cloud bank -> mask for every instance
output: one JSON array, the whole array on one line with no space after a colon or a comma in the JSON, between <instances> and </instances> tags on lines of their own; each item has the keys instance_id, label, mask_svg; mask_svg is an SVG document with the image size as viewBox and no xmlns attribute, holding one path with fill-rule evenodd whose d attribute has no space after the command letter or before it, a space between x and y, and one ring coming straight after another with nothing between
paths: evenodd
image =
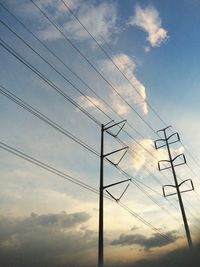
<instances>
[{"instance_id":1,"label":"cloud bank","mask_svg":"<svg viewBox=\"0 0 200 267\"><path fill-rule=\"evenodd\" d=\"M68 214L64 212L53 214L46 214L38 215L33 213L28 217L19 217L15 218L9 217L0 217L0 256L1 266L7 267L12 266L18 267L19 266L53 266L51 267L60 266L79 266L79 262L83 267L85 262L88 262L87 257L89 258L90 250L96 247L97 240L96 233L88 229L84 225L90 219L90 215L85 212L80 212ZM82 258L82 262L78 261L80 256Z\"/></svg>"}]
</instances>

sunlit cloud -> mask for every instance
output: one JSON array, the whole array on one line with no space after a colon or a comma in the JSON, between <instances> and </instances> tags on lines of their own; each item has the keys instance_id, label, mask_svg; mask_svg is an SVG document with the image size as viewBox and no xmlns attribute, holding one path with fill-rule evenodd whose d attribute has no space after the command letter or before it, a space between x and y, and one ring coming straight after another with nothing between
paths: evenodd
<instances>
[{"instance_id":1,"label":"sunlit cloud","mask_svg":"<svg viewBox=\"0 0 200 267\"><path fill-rule=\"evenodd\" d=\"M149 43L150 43L152 47L159 47L162 43L166 41L168 37L167 32L162 26L162 22L158 12L155 7L151 6L147 6L146 8L143 8L138 5L137 4L134 16L130 18L129 25L136 26L140 28L145 31L148 35L147 39Z\"/></svg>"},{"instance_id":2,"label":"sunlit cloud","mask_svg":"<svg viewBox=\"0 0 200 267\"><path fill-rule=\"evenodd\" d=\"M119 70L115 66L110 60L102 60L100 63L100 67L106 76L112 83L118 92L130 105L134 105L140 109L144 114L148 113L147 103L145 102L146 98L146 90L143 84L139 81L135 75L136 64L132 58L125 54L118 54L112 57L113 61L124 75L128 78L127 79L120 74ZM113 107L117 110L119 114L123 115L129 113L130 107L113 91L111 95L111 100ZM130 82L126 81L129 80Z\"/></svg>"},{"instance_id":3,"label":"sunlit cloud","mask_svg":"<svg viewBox=\"0 0 200 267\"><path fill-rule=\"evenodd\" d=\"M96 6L92 6L92 4L88 4L82 5L82 7L78 12L78 18L97 41L101 43L108 42L114 32L116 33L117 10L115 5L110 3L101 3L100 5ZM89 35L75 19L71 19L71 20L65 23L64 27L67 32L73 39L80 40L90 40L91 38Z\"/></svg>"},{"instance_id":4,"label":"sunlit cloud","mask_svg":"<svg viewBox=\"0 0 200 267\"><path fill-rule=\"evenodd\" d=\"M117 32L117 28L116 24L117 20L117 11L116 6L112 3L101 3L95 7L92 3L86 2L82 2L80 6L79 3L81 1L75 1L74 4L71 0L71 2L65 4L73 11L84 26L93 36L99 43L109 42L113 34ZM54 0L50 0L46 3L45 1L43 4L43 8L48 10L49 6L54 13L54 18L56 22L69 37L75 40L80 41L92 41L91 37L87 32L73 16L69 13L68 9L62 2ZM56 34L54 28L50 27L46 27L40 31L40 36L45 40L51 41L63 38L61 34Z\"/></svg>"},{"instance_id":5,"label":"sunlit cloud","mask_svg":"<svg viewBox=\"0 0 200 267\"><path fill-rule=\"evenodd\" d=\"M93 108L97 107L102 110L105 111L107 110L107 107L98 99L94 97L86 96L87 97L81 96L77 98L77 102L85 109L89 108Z\"/></svg>"},{"instance_id":6,"label":"sunlit cloud","mask_svg":"<svg viewBox=\"0 0 200 267\"><path fill-rule=\"evenodd\" d=\"M154 141L151 139L145 138L147 139L143 139L137 140L137 143L128 144L134 153L131 158L128 162L127 166L128 166L133 169L137 172L139 172L143 167L147 167L151 172L154 172L158 167L158 161L163 160L168 160L169 158L166 147L156 150L155 148ZM183 153L184 152L184 148L185 147L181 146L177 148L171 146L171 153L173 157ZM184 169L183 174L185 171Z\"/></svg>"}]
</instances>

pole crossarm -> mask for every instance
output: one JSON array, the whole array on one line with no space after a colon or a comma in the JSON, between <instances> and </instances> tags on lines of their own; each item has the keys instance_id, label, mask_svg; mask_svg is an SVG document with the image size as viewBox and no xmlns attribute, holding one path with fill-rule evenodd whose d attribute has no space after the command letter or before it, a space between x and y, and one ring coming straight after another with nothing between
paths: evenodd
<instances>
[{"instance_id":1,"label":"pole crossarm","mask_svg":"<svg viewBox=\"0 0 200 267\"><path fill-rule=\"evenodd\" d=\"M179 184L178 185L179 189L185 182L190 181L191 185L191 188L186 190L180 191L180 193L191 192L189 191L194 191L194 187L193 183L191 179L186 179L188 180L185 180ZM164 197L173 196L171 195L176 195L177 193L178 192L167 194L166 195L165 188L167 187L171 187L176 188L176 185L165 185L161 188L163 189L163 193Z\"/></svg>"},{"instance_id":2,"label":"pole crossarm","mask_svg":"<svg viewBox=\"0 0 200 267\"><path fill-rule=\"evenodd\" d=\"M156 150L157 149L159 149L163 147L167 146L167 145L166 141L170 140L173 136L175 136L178 138L175 140L167 143L170 145L180 141L180 137L178 133L174 133L172 134L168 137L166 139L164 138L158 139L154 142ZM161 142L165 143L163 145L159 145L160 141Z\"/></svg>"},{"instance_id":3,"label":"pole crossarm","mask_svg":"<svg viewBox=\"0 0 200 267\"><path fill-rule=\"evenodd\" d=\"M108 185L103 187L103 189L105 189L119 184L129 181L131 181L131 179L127 179L122 181L121 181L111 184Z\"/></svg>"},{"instance_id":4,"label":"pole crossarm","mask_svg":"<svg viewBox=\"0 0 200 267\"><path fill-rule=\"evenodd\" d=\"M106 127L104 125L104 131L105 131L112 136L115 137L118 135L125 125L127 121L128 120L123 120L117 123L115 123L111 125ZM121 123L122 125L117 133L118 134L114 134L109 131L108 130L116 126L120 125ZM107 124L107 125L111 123L112 121Z\"/></svg>"},{"instance_id":5,"label":"pole crossarm","mask_svg":"<svg viewBox=\"0 0 200 267\"><path fill-rule=\"evenodd\" d=\"M182 156L183 157L183 161L184 162L180 163L177 164L173 166L175 167L181 165L186 164L186 158L184 154L182 154L184 153L180 154L173 158L172 161L173 162L177 159Z\"/></svg>"},{"instance_id":6,"label":"pole crossarm","mask_svg":"<svg viewBox=\"0 0 200 267\"><path fill-rule=\"evenodd\" d=\"M126 149L130 148L127 146L116 150L103 155L103 157L107 157L108 156L116 153L121 151L125 149Z\"/></svg>"},{"instance_id":7,"label":"pole crossarm","mask_svg":"<svg viewBox=\"0 0 200 267\"><path fill-rule=\"evenodd\" d=\"M119 198L116 198L107 190L106 191L111 196L111 198L113 198L116 202L119 202L124 194L124 195L130 184L128 184L122 193ZM125 181L122 181L122 182L125 182ZM127 181L127 180L126 180Z\"/></svg>"},{"instance_id":8,"label":"pole crossarm","mask_svg":"<svg viewBox=\"0 0 200 267\"><path fill-rule=\"evenodd\" d=\"M171 164L177 159L180 157L183 157L183 162L179 163L173 165L173 167L176 167L181 165L186 164L186 159L184 154L180 154L176 156L170 160L162 160L158 161L158 167L159 171L161 171L172 168ZM161 168L161 164L164 162L170 163L170 166L168 167Z\"/></svg>"},{"instance_id":9,"label":"pole crossarm","mask_svg":"<svg viewBox=\"0 0 200 267\"><path fill-rule=\"evenodd\" d=\"M157 131L157 133L161 132L162 131L166 132L167 129L173 127L171 126L172 125L168 126Z\"/></svg>"},{"instance_id":10,"label":"pole crossarm","mask_svg":"<svg viewBox=\"0 0 200 267\"><path fill-rule=\"evenodd\" d=\"M122 160L126 154L127 152L129 147L124 147L122 148L117 150L104 155L103 157L107 158L105 159L108 160L112 165L116 166L115 167L119 165L119 164ZM119 162L115 163L108 158L106 157L108 156L121 151L124 150L125 150L125 151L118 161Z\"/></svg>"}]
</instances>

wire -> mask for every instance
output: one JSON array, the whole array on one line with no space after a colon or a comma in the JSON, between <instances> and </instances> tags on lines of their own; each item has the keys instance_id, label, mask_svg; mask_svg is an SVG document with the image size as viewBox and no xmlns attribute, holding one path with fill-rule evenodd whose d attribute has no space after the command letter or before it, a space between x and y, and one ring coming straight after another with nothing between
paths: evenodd
<instances>
[{"instance_id":1,"label":"wire","mask_svg":"<svg viewBox=\"0 0 200 267\"><path fill-rule=\"evenodd\" d=\"M2 94L18 105L43 121L60 132L74 141L94 154L99 157L99 153L88 145L73 135L68 131L50 119L39 111L28 104L20 98L15 95L12 93L7 89L1 85L0 86L0 93ZM160 194L156 191L142 182L134 178L134 182L133 183L144 193L155 203L158 205L158 203L149 195L147 194L145 190L140 187L137 183L141 183L144 186L162 196L161 194ZM127 175L129 174L125 173L121 168L120 171L120 172ZM132 175L131 178L133 179Z\"/></svg>"},{"instance_id":2,"label":"wire","mask_svg":"<svg viewBox=\"0 0 200 267\"><path fill-rule=\"evenodd\" d=\"M96 194L99 194L99 191L93 187L83 182L78 179L71 176L49 165L22 152L17 149L6 144L0 141L0 148L8 152L25 160L35 165L52 173L73 183L87 190ZM144 224L153 230L158 233L164 238L168 240L172 241L168 236L164 234L157 228L138 214L137 213L133 211L124 204L120 202L121 203L118 203L121 207L127 211L132 215L139 220ZM107 196L103 195L110 200L113 200Z\"/></svg>"},{"instance_id":3,"label":"wire","mask_svg":"<svg viewBox=\"0 0 200 267\"><path fill-rule=\"evenodd\" d=\"M154 227L151 223L145 220L138 214L132 210L124 204L120 202L118 204L124 209L127 211L133 216L142 222L144 222L142 223L149 227L156 232L157 232L165 239L171 242L173 242L173 240L166 235L162 233L159 229Z\"/></svg>"},{"instance_id":4,"label":"wire","mask_svg":"<svg viewBox=\"0 0 200 267\"><path fill-rule=\"evenodd\" d=\"M63 134L75 142L94 154L99 157L99 153L94 149L90 146L81 140L58 124L53 121L45 115L41 113L41 112L34 108L23 100L12 93L7 89L1 85L0 86L0 93L27 111L38 118Z\"/></svg>"},{"instance_id":5,"label":"wire","mask_svg":"<svg viewBox=\"0 0 200 267\"><path fill-rule=\"evenodd\" d=\"M30 0L33 4L43 15L60 33L69 44L70 42L70 44L86 61L100 76L115 92L131 109L133 111L134 111L141 120L157 135L158 135L157 133L145 119L129 104L118 91L104 76L96 67L83 53L66 35L55 22L53 22L45 12L32 0Z\"/></svg>"},{"instance_id":6,"label":"wire","mask_svg":"<svg viewBox=\"0 0 200 267\"><path fill-rule=\"evenodd\" d=\"M3 47L4 47L5 42L3 42ZM9 47L9 50L8 51L10 51L11 48L13 50L12 48ZM94 118L93 121L96 121L96 119ZM17 58L18 58L18 55L17 55ZM35 68L33 67L35 69ZM7 48L7 47L6 47ZM12 53L13 54L13 53ZM14 55L15 55L15 54ZM21 60L20 60L21 61ZM26 62L25 62L26 63ZM29 64L29 63L28 63ZM25 65L26 65L26 64ZM34 71L35 72L35 71ZM36 74L37 74L37 73ZM71 102L71 101L70 101ZM100 124L100 123L99 124Z\"/></svg>"},{"instance_id":7,"label":"wire","mask_svg":"<svg viewBox=\"0 0 200 267\"><path fill-rule=\"evenodd\" d=\"M0 3L1 6L12 16L35 38L52 54L64 65L67 69L68 70L74 75L91 91L110 109L122 119L125 119L119 114L118 114L116 110L115 110L103 99L90 87L74 72L51 50L36 36L11 12L2 4ZM153 157L156 159L156 157L139 142L132 136L126 131L123 128L123 130L127 135L128 136L148 153ZM111 120L111 117L109 116L104 112L92 101L79 90L78 91L87 99L102 112ZM129 122L126 123L139 135L143 138L145 137L139 133ZM28 47L36 53L36 51L32 48L20 37L19 37L22 41L28 45ZM18 36L16 33L11 30L14 34ZM10 29L7 25L4 24L6 27ZM40 55L39 55L40 57L42 56ZM46 63L46 60L45 61Z\"/></svg>"},{"instance_id":8,"label":"wire","mask_svg":"<svg viewBox=\"0 0 200 267\"><path fill-rule=\"evenodd\" d=\"M66 3L65 1L61 0L64 5L66 6L69 11L78 22L89 35L92 39L106 56L117 69L122 75L129 83L135 90L141 98L143 98L142 94L140 92L134 85L130 80L124 73L120 68L114 61L112 58L103 47L97 40L89 31L86 27L81 21L75 14L72 10ZM165 123L158 113L146 99L144 100L153 112L160 120L164 125L166 125Z\"/></svg>"},{"instance_id":9,"label":"wire","mask_svg":"<svg viewBox=\"0 0 200 267\"><path fill-rule=\"evenodd\" d=\"M37 69L26 60L18 53L5 42L0 38L0 45L11 54L20 61L20 62L26 66L44 81L52 88L65 98L68 101L73 105L75 106L81 111L94 122L100 126L102 124L97 120L88 112L83 108L75 101L70 97L62 90L51 81L45 76ZM69 82L72 87L76 87L70 82Z\"/></svg>"},{"instance_id":10,"label":"wire","mask_svg":"<svg viewBox=\"0 0 200 267\"><path fill-rule=\"evenodd\" d=\"M24 153L2 142L0 142L0 148L1 148L31 163L46 170L63 178L90 191L98 194L98 190L95 189L95 188L84 183L78 179L71 176L51 166Z\"/></svg>"},{"instance_id":11,"label":"wire","mask_svg":"<svg viewBox=\"0 0 200 267\"><path fill-rule=\"evenodd\" d=\"M27 46L37 55L38 55L40 59L41 59L49 66L58 74L64 79L67 83L72 84L69 79L60 72L40 54L29 44L13 30L5 23L0 19L0 23L1 23L11 32L17 37ZM109 119L111 120L111 117L110 117L101 109L87 96L84 94L83 93L78 87L74 86L74 90L75 89L80 93L91 103Z\"/></svg>"}]
</instances>

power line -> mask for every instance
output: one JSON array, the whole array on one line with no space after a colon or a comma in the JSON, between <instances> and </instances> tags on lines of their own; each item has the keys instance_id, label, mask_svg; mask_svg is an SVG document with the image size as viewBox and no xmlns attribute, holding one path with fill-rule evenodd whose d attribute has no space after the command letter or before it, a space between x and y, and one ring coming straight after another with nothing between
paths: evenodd
<instances>
[{"instance_id":1,"label":"power line","mask_svg":"<svg viewBox=\"0 0 200 267\"><path fill-rule=\"evenodd\" d=\"M94 36L94 35L91 34L87 28L76 15L72 10L66 3L64 0L61 0L64 5L66 6L69 11L78 22L89 35L92 39L106 56L117 69L128 82L135 90L141 98L143 98L142 94L140 92L134 85L130 80L124 73L120 68L114 61L112 58L103 47L97 40ZM158 113L146 99L144 100L151 109L153 112L160 120L164 125L166 124ZM155 132L154 129L153 131Z\"/></svg>"},{"instance_id":2,"label":"power line","mask_svg":"<svg viewBox=\"0 0 200 267\"><path fill-rule=\"evenodd\" d=\"M88 112L83 108L75 101L70 97L61 89L57 86L44 75L37 69L26 60L18 53L5 42L0 38L0 45L11 54L16 58L23 64L26 66L44 81L52 88L65 98L68 101L73 105L75 106L81 111L94 122L98 125L101 125L101 123L97 120ZM76 87L70 82L69 82L72 87Z\"/></svg>"},{"instance_id":3,"label":"power line","mask_svg":"<svg viewBox=\"0 0 200 267\"><path fill-rule=\"evenodd\" d=\"M17 156L35 165L61 177L69 181L86 189L94 193L97 193L98 195L98 189L97 191L94 187L90 186L76 178L73 177L51 166L24 153L18 150L13 147L6 144L2 142L0 142L0 148Z\"/></svg>"},{"instance_id":4,"label":"power line","mask_svg":"<svg viewBox=\"0 0 200 267\"><path fill-rule=\"evenodd\" d=\"M65 129L61 126L53 121L45 115L41 113L41 112L34 108L23 100L12 93L7 89L4 86L0 85L0 93L4 95L4 96L8 98L19 106L21 107L44 122L69 138L86 149L94 154L99 157L99 153L97 151L87 144Z\"/></svg>"},{"instance_id":5,"label":"power line","mask_svg":"<svg viewBox=\"0 0 200 267\"><path fill-rule=\"evenodd\" d=\"M93 119L95 121L97 120L95 118ZM9 51L10 51L10 47L9 47ZM2 42L5 43L5 42ZM18 58L18 56L17 57ZM22 61L20 60L20 61ZM28 63L28 64L30 64ZM35 68L33 67L35 69ZM12 49L12 48L11 48ZM13 54L13 53L12 54ZM25 62L26 63L26 62ZM26 65L26 64L25 65ZM35 71L34 71L35 72ZM37 73L36 74L37 74Z\"/></svg>"},{"instance_id":6,"label":"power line","mask_svg":"<svg viewBox=\"0 0 200 267\"><path fill-rule=\"evenodd\" d=\"M29 162L56 175L69 181L87 190L96 194L99 194L99 191L93 187L83 182L78 179L71 176L55 168L31 156L30 156L23 152L19 150L0 141L0 148L12 154ZM125 205L125 204L121 203L120 204L121 207L126 210L132 215L154 231L158 233L164 238L168 240L172 241L168 236L164 234L157 228L138 214L129 208ZM113 200L109 197L104 195L104 197L108 198L109 200Z\"/></svg>"},{"instance_id":7,"label":"power line","mask_svg":"<svg viewBox=\"0 0 200 267\"><path fill-rule=\"evenodd\" d=\"M41 120L60 132L80 145L88 150L94 154L99 157L99 153L87 144L82 141L65 129L58 124L54 122L49 118L33 107L12 93L7 89L1 85L0 86L0 93L2 94L21 107L32 114L33 115L37 117ZM144 189L143 189L136 183L140 183L144 186L151 190L155 193L155 192L160 195L159 193L144 183L131 176L131 179L134 179L134 182L137 187L144 193ZM124 172L121 168L117 168L119 169L121 173L128 175L128 174ZM154 202L156 201L152 200L150 196L148 197Z\"/></svg>"},{"instance_id":8,"label":"power line","mask_svg":"<svg viewBox=\"0 0 200 267\"><path fill-rule=\"evenodd\" d=\"M81 51L66 35L55 22L54 23L45 12L32 0L30 0L33 4L43 15L60 33L69 44L80 54L82 58L84 58L89 65L97 72L100 76L115 92L131 109L133 111L134 111L141 120L157 135L156 131L155 131L149 123L144 120L144 118L129 104L127 100L123 98L123 97L118 91L104 76L89 59Z\"/></svg>"},{"instance_id":9,"label":"power line","mask_svg":"<svg viewBox=\"0 0 200 267\"><path fill-rule=\"evenodd\" d=\"M69 83L69 80L54 68L54 66L53 66L43 57L34 49L22 38L15 32L6 24L2 21L0 20L1 23L6 27L22 41L35 53L47 64L51 67L52 67L54 71L55 71ZM88 100L105 115L110 119L112 118L109 116L101 109L92 101L85 95L83 94L81 90L76 87L73 87L80 93ZM142 146L144 149L154 157L156 157L148 150L146 150L144 146ZM139 145L141 145L138 141L134 139L135 142ZM130 134L126 131L125 132L130 138ZM131 137L132 139L134 138L132 137Z\"/></svg>"},{"instance_id":10,"label":"power line","mask_svg":"<svg viewBox=\"0 0 200 267\"><path fill-rule=\"evenodd\" d=\"M17 37L27 46L37 55L38 55L40 59L41 59L49 66L58 74L68 83L72 84L66 76L65 76L59 71L40 54L29 44L21 37L14 31L5 23L0 19L0 23L1 23L10 31ZM80 93L91 103L109 119L111 120L111 117L110 117L101 109L86 95L84 94L83 93L78 87L74 86L73 85L74 89L75 89Z\"/></svg>"},{"instance_id":11,"label":"power line","mask_svg":"<svg viewBox=\"0 0 200 267\"><path fill-rule=\"evenodd\" d=\"M149 222L143 219L140 215L136 213L124 204L120 202L119 201L119 205L125 209L127 211L133 216L140 220L142 222L147 226L151 228L153 230L157 232L165 239L172 242L174 241L169 237L161 232L158 228L156 228Z\"/></svg>"},{"instance_id":12,"label":"power line","mask_svg":"<svg viewBox=\"0 0 200 267\"><path fill-rule=\"evenodd\" d=\"M52 49L51 49L40 39L20 20L7 8L1 3L0 4L11 16L15 18L17 22L31 34L46 50L51 54L69 71L82 83L98 98L111 110L112 110L113 113L118 115L121 120L125 119L116 111L118 110L113 109L112 106L96 93L86 82L69 67L63 60L54 53ZM144 138L144 136L134 128L131 124L127 122L131 129L135 131L140 137ZM134 141L136 141L135 139Z\"/></svg>"},{"instance_id":13,"label":"power line","mask_svg":"<svg viewBox=\"0 0 200 267\"><path fill-rule=\"evenodd\" d=\"M94 90L90 87L74 72L53 52L36 36L11 12L2 4L1 4L4 9L8 12L31 34L52 54L73 74L91 91L99 98L103 101L106 106L110 108L114 113L117 113L120 118L123 119L123 117L119 114L103 99L99 96L97 94ZM58 73L63 77L63 75L58 72L53 66L37 52L22 38L7 25L3 22L1 21L4 26L5 26L10 30L33 51L41 58ZM74 88L79 92L89 101L105 115L111 120L111 117L109 116L101 109L79 89L78 88ZM148 153L157 160L153 154L148 150L126 131L123 129L124 132ZM134 128L127 121L127 123L135 132L143 138L145 137L142 135ZM68 78L67 80L65 76L64 78L68 83Z\"/></svg>"},{"instance_id":14,"label":"power line","mask_svg":"<svg viewBox=\"0 0 200 267\"><path fill-rule=\"evenodd\" d=\"M93 101L86 96L77 88L76 89L85 97L86 97L87 100L91 102L94 106L102 112L109 118L111 119L105 112L96 105L95 104ZM3 7L4 8L13 16L17 19L17 21L21 23L30 33L32 33L32 36L33 34L35 38L37 38L37 40L41 42L24 24L15 17L17 16L15 16L6 8L1 4ZM45 60L46 63L52 67L53 67L54 70L58 73L58 71L43 58L41 59ZM32 48L23 40L29 47L30 48L35 52L41 57L41 55L40 55ZM62 77L66 80L66 78L65 76L64 78L62 74L59 73L61 75L62 75ZM1 22L5 25L3 26L9 27L8 26L4 24L6 23ZM9 28L15 35L17 34L14 32ZM22 38L17 35L19 39L20 38L22 41ZM44 47L48 48L47 46ZM43 42L42 44L44 45ZM55 53L54 55L56 56ZM67 81L68 83L68 80ZM94 93L94 90L93 91Z\"/></svg>"},{"instance_id":15,"label":"power line","mask_svg":"<svg viewBox=\"0 0 200 267\"><path fill-rule=\"evenodd\" d=\"M142 120L156 135L158 135L156 131L152 128L150 124L146 122L138 112L126 101L116 89L100 72L95 66L80 50L60 29L56 24L56 23L52 21L46 13L32 0L30 0L40 11L48 20L62 35L71 45L87 62L103 79L117 94ZM63 0L62 1L69 9L69 10L84 28L92 38L104 52L110 59L113 63L127 80L130 82L128 79L115 63L105 50L98 42L93 36L81 22L78 18L73 12L66 4ZM154 113L163 123L166 127L166 123L164 121L151 105L148 103L149 106Z\"/></svg>"}]
</instances>

